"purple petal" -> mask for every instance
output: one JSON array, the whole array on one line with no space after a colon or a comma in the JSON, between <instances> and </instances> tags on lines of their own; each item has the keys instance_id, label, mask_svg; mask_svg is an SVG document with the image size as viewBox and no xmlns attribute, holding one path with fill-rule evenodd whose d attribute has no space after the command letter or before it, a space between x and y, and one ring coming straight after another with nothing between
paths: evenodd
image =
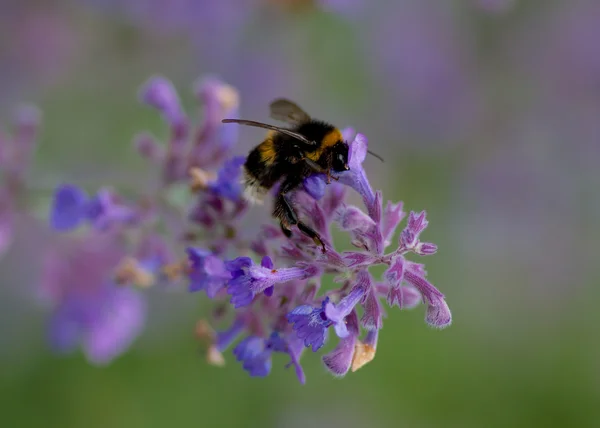
<instances>
[{"instance_id":1,"label":"purple petal","mask_svg":"<svg viewBox=\"0 0 600 428\"><path fill-rule=\"evenodd\" d=\"M304 189L310 196L316 200L320 200L324 196L326 187L325 174L314 174L304 180L303 185Z\"/></svg>"},{"instance_id":2,"label":"purple petal","mask_svg":"<svg viewBox=\"0 0 600 428\"><path fill-rule=\"evenodd\" d=\"M397 305L401 309L411 309L417 306L421 302L422 298L421 294L415 289L411 287L402 286L400 287L392 287L389 292L387 296L387 301L390 306Z\"/></svg>"},{"instance_id":3,"label":"purple petal","mask_svg":"<svg viewBox=\"0 0 600 428\"><path fill-rule=\"evenodd\" d=\"M149 79L142 87L140 91L140 97L141 101L150 106L155 108L160 111L166 121L173 127L180 127L185 121L185 116L181 107L178 95L171 81L161 76L156 76Z\"/></svg>"},{"instance_id":4,"label":"purple petal","mask_svg":"<svg viewBox=\"0 0 600 428\"><path fill-rule=\"evenodd\" d=\"M149 133L140 133L134 137L133 145L137 152L144 158L149 160L155 164L159 164L163 161L165 154L164 147L160 145L156 139Z\"/></svg>"},{"instance_id":5,"label":"purple petal","mask_svg":"<svg viewBox=\"0 0 600 428\"><path fill-rule=\"evenodd\" d=\"M350 170L357 170L362 169L362 164L367 154L368 140L362 133L358 133L350 144L350 148L348 156L348 163L350 167Z\"/></svg>"},{"instance_id":6,"label":"purple petal","mask_svg":"<svg viewBox=\"0 0 600 428\"><path fill-rule=\"evenodd\" d=\"M359 333L358 322L355 310L353 311L346 317L349 334L346 338L340 339L336 347L322 358L324 364L329 371L334 375L340 377L344 376L349 370L352 363L357 337Z\"/></svg>"},{"instance_id":7,"label":"purple petal","mask_svg":"<svg viewBox=\"0 0 600 428\"><path fill-rule=\"evenodd\" d=\"M86 213L88 198L86 193L80 188L71 184L66 184L58 187L55 191L50 214L50 222L53 229L60 231L67 231L77 227L84 219Z\"/></svg>"},{"instance_id":8,"label":"purple petal","mask_svg":"<svg viewBox=\"0 0 600 428\"><path fill-rule=\"evenodd\" d=\"M436 244L424 242L420 242L416 245L415 250L414 250L416 254L423 256L432 255L436 253L438 248Z\"/></svg>"},{"instance_id":9,"label":"purple petal","mask_svg":"<svg viewBox=\"0 0 600 428\"><path fill-rule=\"evenodd\" d=\"M405 257L400 256L393 258L389 268L384 272L384 278L389 285L393 288L397 288L402 284L404 277L404 267L405 263L404 258Z\"/></svg>"},{"instance_id":10,"label":"purple petal","mask_svg":"<svg viewBox=\"0 0 600 428\"><path fill-rule=\"evenodd\" d=\"M245 326L244 322L240 319L236 318L231 327L227 330L216 333L216 340L215 342L217 349L221 352L225 351L231 344L242 332Z\"/></svg>"},{"instance_id":11,"label":"purple petal","mask_svg":"<svg viewBox=\"0 0 600 428\"><path fill-rule=\"evenodd\" d=\"M394 204L388 201L383 216L382 232L383 238L387 245L388 245L397 227L402 220L404 218L405 214L402 209L403 207L403 203Z\"/></svg>"},{"instance_id":12,"label":"purple petal","mask_svg":"<svg viewBox=\"0 0 600 428\"><path fill-rule=\"evenodd\" d=\"M325 310L326 317L334 323L334 328L337 335L341 338L347 337L349 335L344 319L364 297L370 288L371 286L371 279L369 273L364 270L360 270L357 275L357 281L349 294L345 297L336 305L332 303L326 303Z\"/></svg>"},{"instance_id":13,"label":"purple petal","mask_svg":"<svg viewBox=\"0 0 600 428\"><path fill-rule=\"evenodd\" d=\"M339 211L339 215L338 222L343 230L358 230L365 231L376 224L370 217L357 207L353 206L349 206L344 208Z\"/></svg>"},{"instance_id":14,"label":"purple petal","mask_svg":"<svg viewBox=\"0 0 600 428\"><path fill-rule=\"evenodd\" d=\"M114 291L112 298L103 306L101 316L85 333L83 347L88 359L93 363L101 365L108 363L128 349L135 338L139 335L143 328L146 314L146 306L142 296L131 289L123 288Z\"/></svg>"},{"instance_id":15,"label":"purple petal","mask_svg":"<svg viewBox=\"0 0 600 428\"><path fill-rule=\"evenodd\" d=\"M344 201L346 191L346 187L339 183L335 182L330 184L324 198L319 204L323 211L326 218L330 219Z\"/></svg>"},{"instance_id":16,"label":"purple petal","mask_svg":"<svg viewBox=\"0 0 600 428\"><path fill-rule=\"evenodd\" d=\"M364 303L362 304L364 311L363 315L360 321L362 326L367 330L371 330L380 329L382 326L382 311L381 306L375 291L374 287L370 287L369 291L365 297Z\"/></svg>"},{"instance_id":17,"label":"purple petal","mask_svg":"<svg viewBox=\"0 0 600 428\"><path fill-rule=\"evenodd\" d=\"M222 124L221 120L225 118L238 118L239 96L236 90L231 86L214 77L207 77L196 82L194 91L204 107L204 120L197 136L191 157L192 163L202 167L208 160L213 161L229 151L233 145L237 142L239 133L239 126L234 124Z\"/></svg>"},{"instance_id":18,"label":"purple petal","mask_svg":"<svg viewBox=\"0 0 600 428\"><path fill-rule=\"evenodd\" d=\"M234 276L239 275L244 272L242 270L243 268L252 266L253 262L251 258L247 257L239 257L233 260L225 262L226 269L234 275Z\"/></svg>"},{"instance_id":19,"label":"purple petal","mask_svg":"<svg viewBox=\"0 0 600 428\"><path fill-rule=\"evenodd\" d=\"M244 339L233 349L233 353L238 361L250 359L255 357L264 350L264 339L254 336L249 336Z\"/></svg>"},{"instance_id":20,"label":"purple petal","mask_svg":"<svg viewBox=\"0 0 600 428\"><path fill-rule=\"evenodd\" d=\"M427 308L426 317L426 321L430 326L441 329L447 327L451 324L452 320L452 316L449 308L447 304L443 298L437 298L433 304L429 304Z\"/></svg>"},{"instance_id":21,"label":"purple petal","mask_svg":"<svg viewBox=\"0 0 600 428\"><path fill-rule=\"evenodd\" d=\"M246 158L242 156L238 156L227 160L219 170L217 174L217 179L209 184L209 188L214 194L233 201L239 201L243 192L242 184L240 179L242 166L245 162Z\"/></svg>"},{"instance_id":22,"label":"purple petal","mask_svg":"<svg viewBox=\"0 0 600 428\"><path fill-rule=\"evenodd\" d=\"M378 258L369 253L355 252L344 252L342 255L344 261L347 267L354 268L360 266L364 266L376 264L378 262Z\"/></svg>"},{"instance_id":23,"label":"purple petal","mask_svg":"<svg viewBox=\"0 0 600 428\"><path fill-rule=\"evenodd\" d=\"M261 261L261 266L268 269L273 269L274 267L274 265L270 257L268 256L264 256Z\"/></svg>"},{"instance_id":24,"label":"purple petal","mask_svg":"<svg viewBox=\"0 0 600 428\"><path fill-rule=\"evenodd\" d=\"M314 353L323 346L326 338L326 332L331 323L324 315L323 308L328 302L327 298L320 307L316 308L309 305L302 305L297 307L287 315L288 322L292 324L298 338L302 340L307 347L311 346Z\"/></svg>"},{"instance_id":25,"label":"purple petal","mask_svg":"<svg viewBox=\"0 0 600 428\"><path fill-rule=\"evenodd\" d=\"M415 287L421 294L428 305L432 305L439 299L445 297L442 293L422 276L416 273L411 269L406 269L404 273L404 277L405 281Z\"/></svg>"},{"instance_id":26,"label":"purple petal","mask_svg":"<svg viewBox=\"0 0 600 428\"><path fill-rule=\"evenodd\" d=\"M190 271L188 276L190 280L189 288L191 292L204 290L209 298L215 298L220 291L224 288L227 281L232 277L232 273L227 268L226 263L209 251L201 248L196 248L190 247L186 249L190 263Z\"/></svg>"},{"instance_id":27,"label":"purple petal","mask_svg":"<svg viewBox=\"0 0 600 428\"><path fill-rule=\"evenodd\" d=\"M250 336L241 341L234 349L233 352L237 360L242 362L244 370L249 372L250 376L257 377L265 377L270 373L271 367L271 352L265 350L265 340L255 336Z\"/></svg>"},{"instance_id":28,"label":"purple petal","mask_svg":"<svg viewBox=\"0 0 600 428\"><path fill-rule=\"evenodd\" d=\"M306 384L306 378L302 367L300 363L300 359L301 355L304 350L304 345L303 341L293 334L292 337L288 338L288 353L290 356L291 361L286 367L293 365L295 369L296 374L301 384Z\"/></svg>"}]
</instances>

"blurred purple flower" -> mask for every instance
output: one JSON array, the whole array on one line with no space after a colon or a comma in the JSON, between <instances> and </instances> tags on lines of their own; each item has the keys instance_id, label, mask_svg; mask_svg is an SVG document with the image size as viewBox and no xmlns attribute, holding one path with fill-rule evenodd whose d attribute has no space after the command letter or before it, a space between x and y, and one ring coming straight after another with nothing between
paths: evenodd
<instances>
[{"instance_id":1,"label":"blurred purple flower","mask_svg":"<svg viewBox=\"0 0 600 428\"><path fill-rule=\"evenodd\" d=\"M200 127L192 132L190 123L180 104L178 96L171 82L162 76L154 76L141 87L140 96L142 101L160 112L170 129L170 137L165 149L160 148L148 133L140 133L134 140L135 147L148 159L162 166L164 183L169 184L186 180L193 168L203 169L219 165L230 153L231 149L237 140L237 131L231 127L223 127L221 120L227 117L236 117L239 103L237 91L232 87L215 78L201 79L195 86L196 95L205 107L204 121ZM229 167L235 169L236 160Z\"/></svg>"},{"instance_id":2,"label":"blurred purple flower","mask_svg":"<svg viewBox=\"0 0 600 428\"><path fill-rule=\"evenodd\" d=\"M53 347L59 352L70 352L80 345L89 361L95 364L106 364L128 349L132 342L140 334L145 321L146 309L143 297L132 289L119 287L112 281L111 272L116 266L123 254L118 245L108 237L92 236L81 239L73 240L63 252L52 251L47 257L41 279L41 289L54 307L49 326L49 339Z\"/></svg>"},{"instance_id":3,"label":"blurred purple flower","mask_svg":"<svg viewBox=\"0 0 600 428\"><path fill-rule=\"evenodd\" d=\"M115 224L127 224L136 220L138 213L131 207L124 204L120 197L108 189L101 189L94 197L89 198L83 190L76 186L67 183L56 188L50 214L50 224L56 231L67 231L76 228L87 220L95 229L104 230Z\"/></svg>"},{"instance_id":4,"label":"blurred purple flower","mask_svg":"<svg viewBox=\"0 0 600 428\"><path fill-rule=\"evenodd\" d=\"M230 200L236 201L240 200L243 192L241 176L241 168L245 161L245 157L239 156L232 158L225 162L223 166L218 171L216 180L208 184L210 191L217 195Z\"/></svg>"}]
</instances>

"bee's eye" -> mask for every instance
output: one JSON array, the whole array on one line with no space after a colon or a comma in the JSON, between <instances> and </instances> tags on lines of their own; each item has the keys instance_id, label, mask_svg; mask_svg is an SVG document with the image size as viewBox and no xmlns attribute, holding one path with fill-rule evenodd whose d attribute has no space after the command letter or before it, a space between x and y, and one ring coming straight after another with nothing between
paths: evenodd
<instances>
[{"instance_id":1,"label":"bee's eye","mask_svg":"<svg viewBox=\"0 0 600 428\"><path fill-rule=\"evenodd\" d=\"M350 169L348 168L347 159L347 155L344 153L342 153L341 152L336 154L334 164L333 166L336 171L344 171Z\"/></svg>"}]
</instances>

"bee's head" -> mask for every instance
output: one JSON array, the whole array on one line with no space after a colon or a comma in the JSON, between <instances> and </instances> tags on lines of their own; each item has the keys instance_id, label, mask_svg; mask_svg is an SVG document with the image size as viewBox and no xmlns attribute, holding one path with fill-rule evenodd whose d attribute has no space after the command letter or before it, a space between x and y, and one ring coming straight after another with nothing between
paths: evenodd
<instances>
[{"instance_id":1,"label":"bee's head","mask_svg":"<svg viewBox=\"0 0 600 428\"><path fill-rule=\"evenodd\" d=\"M349 148L348 144L342 141L338 141L335 145L332 146L332 169L337 172L341 172L349 170L348 159L348 154Z\"/></svg>"}]
</instances>

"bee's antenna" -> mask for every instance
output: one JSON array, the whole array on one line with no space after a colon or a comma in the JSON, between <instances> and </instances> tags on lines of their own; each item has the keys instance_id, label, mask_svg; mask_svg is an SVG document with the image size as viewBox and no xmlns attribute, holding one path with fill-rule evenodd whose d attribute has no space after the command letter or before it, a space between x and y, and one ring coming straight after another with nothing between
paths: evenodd
<instances>
[{"instance_id":1,"label":"bee's antenna","mask_svg":"<svg viewBox=\"0 0 600 428\"><path fill-rule=\"evenodd\" d=\"M384 159L379 155L369 150L367 150L367 154L368 153L380 160L382 162L384 162Z\"/></svg>"}]
</instances>

